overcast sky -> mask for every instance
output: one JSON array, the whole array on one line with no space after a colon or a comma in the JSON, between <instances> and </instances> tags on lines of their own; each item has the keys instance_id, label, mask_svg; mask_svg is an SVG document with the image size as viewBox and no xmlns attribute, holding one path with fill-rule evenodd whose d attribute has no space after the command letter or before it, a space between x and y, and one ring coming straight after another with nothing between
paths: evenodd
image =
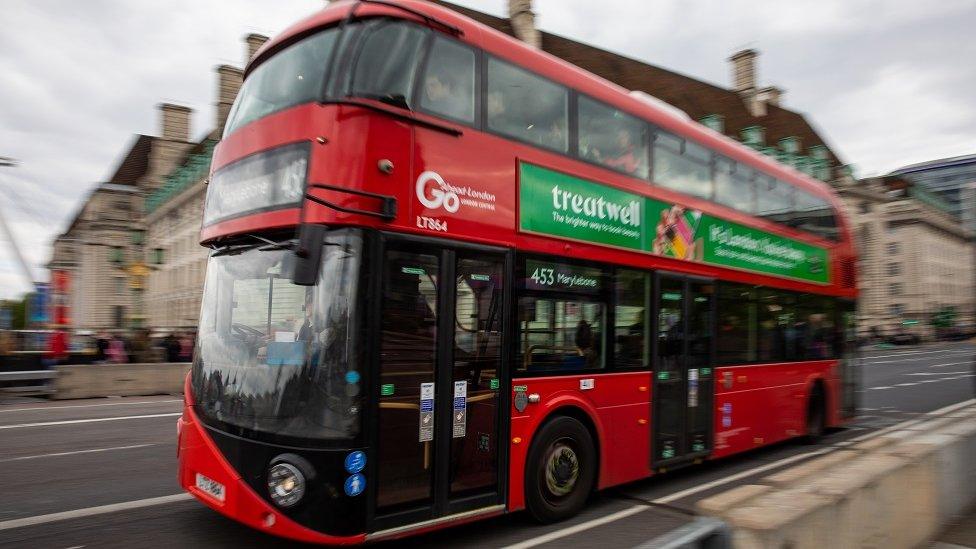
<instances>
[{"instance_id":1,"label":"overcast sky","mask_svg":"<svg viewBox=\"0 0 976 549\"><path fill-rule=\"evenodd\" d=\"M776 85L786 90L785 106L804 113L832 147L863 176L879 174L918 161L976 152L976 0L791 0L603 0L535 0L536 19L541 28L723 86L729 86L728 55L744 46L759 49L759 85ZM20 160L18 168L0 168L0 205L38 279L47 279L42 267L49 258L51 239L64 229L93 185L109 177L136 133L154 134L158 131L155 105L164 100L193 107L192 133L197 138L212 128L216 64L242 64L244 35L252 31L272 36L298 19L324 6L323 0L169 0L161 3L115 0L6 0L0 10L4 23L0 45L0 155ZM26 290L4 236L0 234L0 299ZM460 4L503 16L507 0L458 0Z\"/></svg>"}]
</instances>

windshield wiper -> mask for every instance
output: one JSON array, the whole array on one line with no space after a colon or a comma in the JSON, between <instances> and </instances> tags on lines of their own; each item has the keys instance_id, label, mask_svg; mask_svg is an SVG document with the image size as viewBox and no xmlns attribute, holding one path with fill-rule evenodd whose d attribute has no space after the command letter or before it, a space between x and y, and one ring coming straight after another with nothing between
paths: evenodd
<instances>
[{"instance_id":1,"label":"windshield wiper","mask_svg":"<svg viewBox=\"0 0 976 549\"><path fill-rule=\"evenodd\" d=\"M383 94L361 93L356 95L362 98L374 100L387 104L408 110L412 110L403 94Z\"/></svg>"},{"instance_id":2,"label":"windshield wiper","mask_svg":"<svg viewBox=\"0 0 976 549\"><path fill-rule=\"evenodd\" d=\"M223 247L215 247L214 257L229 255L236 255L255 248L261 251L266 251L288 249L294 249L297 242L295 239L286 240L281 242L276 242L266 238L251 234L244 235L254 239L258 242L228 245Z\"/></svg>"}]
</instances>

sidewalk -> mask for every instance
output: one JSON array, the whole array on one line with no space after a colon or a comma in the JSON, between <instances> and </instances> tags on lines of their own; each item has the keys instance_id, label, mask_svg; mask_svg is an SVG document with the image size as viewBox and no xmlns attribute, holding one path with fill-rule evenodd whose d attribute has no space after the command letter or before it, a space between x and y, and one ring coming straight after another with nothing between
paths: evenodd
<instances>
[{"instance_id":1,"label":"sidewalk","mask_svg":"<svg viewBox=\"0 0 976 549\"><path fill-rule=\"evenodd\" d=\"M965 516L958 521L950 525L932 544L932 549L976 549L976 507Z\"/></svg>"}]
</instances>

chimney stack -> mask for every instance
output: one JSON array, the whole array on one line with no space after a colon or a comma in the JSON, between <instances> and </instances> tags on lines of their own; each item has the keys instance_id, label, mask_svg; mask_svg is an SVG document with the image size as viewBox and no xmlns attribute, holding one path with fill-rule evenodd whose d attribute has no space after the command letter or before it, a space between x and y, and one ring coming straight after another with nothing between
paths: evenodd
<instances>
[{"instance_id":1,"label":"chimney stack","mask_svg":"<svg viewBox=\"0 0 976 549\"><path fill-rule=\"evenodd\" d=\"M758 52L752 49L746 49L733 54L729 59L732 64L732 68L733 90L739 93L753 93L756 88L756 59L758 56Z\"/></svg>"},{"instance_id":2,"label":"chimney stack","mask_svg":"<svg viewBox=\"0 0 976 549\"><path fill-rule=\"evenodd\" d=\"M168 103L161 103L158 107L160 114L161 137L165 140L183 142L189 142L189 129L190 115L192 111L189 107Z\"/></svg>"},{"instance_id":3,"label":"chimney stack","mask_svg":"<svg viewBox=\"0 0 976 549\"><path fill-rule=\"evenodd\" d=\"M532 10L532 0L509 0L509 17L515 36L520 40L537 49L541 48L541 34L535 25L535 15Z\"/></svg>"},{"instance_id":4,"label":"chimney stack","mask_svg":"<svg viewBox=\"0 0 976 549\"><path fill-rule=\"evenodd\" d=\"M758 90L757 95L757 100L768 105L780 106L782 98L785 92L781 88L774 86L768 86Z\"/></svg>"},{"instance_id":5,"label":"chimney stack","mask_svg":"<svg viewBox=\"0 0 976 549\"><path fill-rule=\"evenodd\" d=\"M246 62L250 62L254 57L258 50L268 41L268 37L256 33L252 33L245 36L246 48Z\"/></svg>"},{"instance_id":6,"label":"chimney stack","mask_svg":"<svg viewBox=\"0 0 976 549\"><path fill-rule=\"evenodd\" d=\"M221 65L216 68L218 82L217 91L218 89L215 128L222 130L226 123L230 110L242 84L243 72L241 69L228 65Z\"/></svg>"}]
</instances>

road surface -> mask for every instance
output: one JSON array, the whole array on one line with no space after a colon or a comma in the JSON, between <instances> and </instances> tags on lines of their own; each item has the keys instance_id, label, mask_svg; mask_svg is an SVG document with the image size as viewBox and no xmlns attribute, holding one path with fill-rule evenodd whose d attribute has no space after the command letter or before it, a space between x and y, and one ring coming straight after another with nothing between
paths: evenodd
<instances>
[{"instance_id":1,"label":"road surface","mask_svg":"<svg viewBox=\"0 0 976 549\"><path fill-rule=\"evenodd\" d=\"M233 548L293 546L228 520L182 494L176 482L175 425L182 404L178 396L117 398L53 402L13 397L0 402L0 484L5 488L0 507L0 547L198 547ZM689 522L697 500L886 431L896 425L974 398L974 345L968 342L868 351L864 353L862 408L859 419L849 428L829 434L821 445L807 446L791 442L619 487L598 494L579 517L557 525L540 526L517 514L424 535L397 544L421 547L477 546L482 547L516 547L599 546L605 549L637 545Z\"/></svg>"}]
</instances>

